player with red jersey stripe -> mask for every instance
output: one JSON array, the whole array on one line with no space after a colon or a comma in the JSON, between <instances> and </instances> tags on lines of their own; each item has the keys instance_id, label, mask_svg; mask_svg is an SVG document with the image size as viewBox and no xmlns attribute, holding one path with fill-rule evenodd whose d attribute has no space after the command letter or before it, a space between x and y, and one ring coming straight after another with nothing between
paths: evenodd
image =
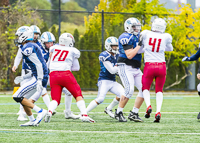
<instances>
[{"instance_id":1,"label":"player with red jersey stripe","mask_svg":"<svg viewBox=\"0 0 200 143\"><path fill-rule=\"evenodd\" d=\"M45 118L45 122L50 122L51 117L53 112L57 107L60 103L62 90L64 86L72 95L73 95L76 100L77 105L79 109L81 112L81 117L80 119L84 122L89 122L94 123L95 121L88 116L86 110L85 102L84 102L82 94L81 89L75 78L71 72L72 71L78 71L80 68L79 64L78 59L80 56L80 51L77 49L73 47L75 42L74 37L69 33L63 33L59 38L59 45L55 45L50 48L50 68L49 66L50 72L50 80L51 94L52 100L49 105L47 116Z\"/></svg>"},{"instance_id":2,"label":"player with red jersey stripe","mask_svg":"<svg viewBox=\"0 0 200 143\"><path fill-rule=\"evenodd\" d=\"M145 65L142 78L142 87L144 99L147 106L145 117L148 118L150 117L150 113L152 112L152 108L150 102L150 92L149 92L151 84L153 81L153 79L155 79L155 83L156 101L157 109L154 122L159 122L161 117L161 116L160 112L163 100L163 88L166 78L166 70L165 55L164 51L171 51L173 50L172 41L172 37L169 33L164 33L166 28L166 21L160 18L158 18L153 21L151 31L147 30L145 30L141 32L143 45L141 48L143 48L144 52L144 57Z\"/></svg>"}]
</instances>

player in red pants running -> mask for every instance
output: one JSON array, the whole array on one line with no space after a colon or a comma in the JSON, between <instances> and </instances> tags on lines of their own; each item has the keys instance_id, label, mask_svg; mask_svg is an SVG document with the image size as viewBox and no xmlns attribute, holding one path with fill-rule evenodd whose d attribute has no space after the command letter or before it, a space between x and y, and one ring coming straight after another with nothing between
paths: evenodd
<instances>
[{"instance_id":1,"label":"player in red pants running","mask_svg":"<svg viewBox=\"0 0 200 143\"><path fill-rule=\"evenodd\" d=\"M172 41L172 37L169 33L164 33L166 28L166 21L160 18L158 18L153 21L151 31L147 30L142 31L141 36L142 34L143 39L142 41L143 45L141 49L143 46L144 54L145 65L142 78L142 85L143 95L145 102L147 106L145 117L148 118L150 117L150 113L152 112L152 108L150 102L150 92L149 92L151 84L154 78L155 80L156 104L157 108L157 109L154 122L160 122L161 117L161 113L160 112L163 100L163 87L165 82L166 76L166 71L165 56L164 52L167 51L171 51L173 50Z\"/></svg>"},{"instance_id":2,"label":"player in red pants running","mask_svg":"<svg viewBox=\"0 0 200 143\"><path fill-rule=\"evenodd\" d=\"M64 86L72 95L73 95L76 100L77 105L80 111L81 111L81 115L80 119L84 122L88 122L92 123L96 122L88 116L86 110L85 102L84 102L82 94L81 89L75 78L71 72L71 70L74 71L78 71L80 68L79 64L78 59L80 56L80 51L73 47L75 42L74 37L69 33L63 33L59 38L59 45L55 45L50 48L50 80L51 94L52 100L49 105L48 110L48 112L45 118L45 122L50 122L51 117L53 112L57 107L60 103L62 90Z\"/></svg>"}]
</instances>

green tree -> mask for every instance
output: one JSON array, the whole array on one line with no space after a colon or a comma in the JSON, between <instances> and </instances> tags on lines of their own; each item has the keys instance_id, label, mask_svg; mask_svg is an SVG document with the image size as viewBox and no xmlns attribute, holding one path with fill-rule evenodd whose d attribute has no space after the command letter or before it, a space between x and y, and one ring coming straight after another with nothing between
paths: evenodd
<instances>
[{"instance_id":1,"label":"green tree","mask_svg":"<svg viewBox=\"0 0 200 143\"><path fill-rule=\"evenodd\" d=\"M100 0L73 0L79 4L79 6L84 8L88 11L93 11L96 5L97 6L99 4Z\"/></svg>"},{"instance_id":2,"label":"green tree","mask_svg":"<svg viewBox=\"0 0 200 143\"><path fill-rule=\"evenodd\" d=\"M50 10L51 8L51 3L47 0L36 0L38 1L32 0L26 0L26 1L31 8L36 9L46 9ZM48 25L49 28L51 24L50 22L51 20L51 16L50 12L37 12L40 13L42 19L47 22L48 21L47 25Z\"/></svg>"},{"instance_id":3,"label":"green tree","mask_svg":"<svg viewBox=\"0 0 200 143\"><path fill-rule=\"evenodd\" d=\"M51 19L52 25L55 24L59 25L58 24L58 19L59 21L58 12L53 12L52 10L51 15ZM60 9L59 8L59 0L50 0L51 4L51 9L56 10Z\"/></svg>"},{"instance_id":4,"label":"green tree","mask_svg":"<svg viewBox=\"0 0 200 143\"><path fill-rule=\"evenodd\" d=\"M53 25L50 30L50 31L55 37L57 43L59 40L58 34L59 36L58 31L58 27L57 29L55 25Z\"/></svg>"},{"instance_id":5,"label":"green tree","mask_svg":"<svg viewBox=\"0 0 200 143\"><path fill-rule=\"evenodd\" d=\"M86 16L86 13L69 13L64 12L62 13L62 17L61 17L63 22L73 23L77 25L83 25L84 23L84 16ZM81 11L86 11L86 10L78 5L79 4L73 1L68 1L70 2L67 2L63 4L62 4L61 8L62 10L66 10Z\"/></svg>"},{"instance_id":6,"label":"green tree","mask_svg":"<svg viewBox=\"0 0 200 143\"><path fill-rule=\"evenodd\" d=\"M33 24L40 26L42 25L42 22L37 12L29 10L31 9L27 4L26 2L22 2L20 5L20 3L16 3L16 4L11 6L6 9L0 11L0 38L1 39L0 46L0 62L3 64L0 64L0 90L6 87L13 87L14 85L13 80L14 82L14 77L19 74L20 74L21 70L19 66L17 73L12 73L11 68L13 66L14 58L17 52L18 48L18 47L15 46L13 41L16 37L15 38L15 33L20 26L29 25L30 25L30 21Z\"/></svg>"},{"instance_id":7,"label":"green tree","mask_svg":"<svg viewBox=\"0 0 200 143\"><path fill-rule=\"evenodd\" d=\"M73 37L74 35L75 43L75 47L78 48L80 47L78 47L79 39L79 35L80 37L78 29L75 29L74 32Z\"/></svg>"},{"instance_id":8,"label":"green tree","mask_svg":"<svg viewBox=\"0 0 200 143\"><path fill-rule=\"evenodd\" d=\"M41 33L45 32L49 30L46 22L43 22L43 27L39 30L41 30Z\"/></svg>"}]
</instances>

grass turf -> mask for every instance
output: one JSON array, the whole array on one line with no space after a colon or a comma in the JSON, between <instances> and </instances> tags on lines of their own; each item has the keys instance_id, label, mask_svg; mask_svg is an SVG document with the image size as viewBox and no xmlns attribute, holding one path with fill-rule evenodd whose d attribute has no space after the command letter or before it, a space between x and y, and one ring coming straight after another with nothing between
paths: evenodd
<instances>
[{"instance_id":1,"label":"grass turf","mask_svg":"<svg viewBox=\"0 0 200 143\"><path fill-rule=\"evenodd\" d=\"M151 97L151 101L153 112L150 119L144 119L144 113L146 109L145 102L141 107L139 116L144 120L144 123L137 123L129 121L126 123L120 123L116 120L111 118L102 111L110 104L115 95L108 95L104 101L104 103L100 105L89 113L90 117L94 119L97 122L93 124L88 123L84 123L79 120L69 120L65 119L63 110L65 109L64 102L64 97L62 97L61 105L55 110L59 113L52 117L50 123L41 122L38 127L19 127L19 125L26 122L17 121L17 113L19 109L19 105L11 97L11 95L0 95L0 117L1 121L0 128L0 142L90 142L94 143L107 142L199 142L200 138L200 123L197 119L197 115L200 110L200 100L198 96L170 96L165 95L161 112L161 123L153 123L156 109L156 102L155 97ZM128 105L124 108L125 116L126 118L129 114L128 112L133 108L135 97L134 97L129 100ZM94 96L85 95L86 106L96 97ZM72 111L78 115L79 111L73 98ZM41 98L36 104L40 107L47 109ZM35 118L36 114L34 114Z\"/></svg>"}]
</instances>

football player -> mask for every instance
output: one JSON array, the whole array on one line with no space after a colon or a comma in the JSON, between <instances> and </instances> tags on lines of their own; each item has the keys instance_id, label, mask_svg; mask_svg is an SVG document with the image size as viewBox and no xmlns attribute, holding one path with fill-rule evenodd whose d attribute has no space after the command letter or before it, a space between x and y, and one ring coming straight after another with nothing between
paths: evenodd
<instances>
[{"instance_id":1,"label":"football player","mask_svg":"<svg viewBox=\"0 0 200 143\"><path fill-rule=\"evenodd\" d=\"M149 92L151 84L154 78L155 80L156 104L157 109L156 111L155 118L154 122L160 122L161 117L161 113L160 113L163 100L163 88L166 78L166 70L165 51L173 51L172 41L172 37L169 33L165 33L166 25L167 25L164 19L160 18L158 18L154 20L152 24L151 31L147 30L142 31L141 33L143 46L142 47L144 51L144 60L145 64L142 79L142 85L143 95L145 102L147 106L145 117L145 118L149 118L152 111L152 108L150 102L150 92Z\"/></svg>"},{"instance_id":2,"label":"football player","mask_svg":"<svg viewBox=\"0 0 200 143\"><path fill-rule=\"evenodd\" d=\"M197 60L200 56L200 45L199 43L199 48L197 52L195 53L197 54L195 54L190 57L185 56L182 60L183 61L193 61ZM197 79L200 80L200 67L199 67L197 75ZM200 82L197 86L198 95L200 96ZM200 119L200 111L198 115L197 114L197 119Z\"/></svg>"},{"instance_id":3,"label":"football player","mask_svg":"<svg viewBox=\"0 0 200 143\"><path fill-rule=\"evenodd\" d=\"M61 98L61 94L63 87L67 87L65 88L73 95L76 100L77 105L79 109L81 112L81 117L80 117L83 122L87 122L94 123L95 121L88 116L86 110L85 103L82 96L81 89L75 78L71 72L72 71L78 71L80 68L79 64L78 59L80 56L80 51L73 47L75 43L74 37L69 33L63 33L59 38L59 45L55 45L50 48L50 80L51 94L52 100L49 105L48 112L45 118L45 122L50 122L51 117L53 112L57 107L60 103Z\"/></svg>"},{"instance_id":4,"label":"football player","mask_svg":"<svg viewBox=\"0 0 200 143\"><path fill-rule=\"evenodd\" d=\"M125 94L121 96L119 105L115 113L115 119L119 120L119 122L127 122L126 118L123 115L123 109L133 94L134 90L134 86L136 86L139 91L138 95L137 95L133 109L130 113L128 117L131 121L139 122L143 122L143 120L139 118L138 111L139 113L139 109L143 102L144 101L142 91L142 85L141 81L142 77L142 73L140 69L142 56L139 52L141 46L137 46L137 45L139 41L139 37L141 28L141 24L139 20L136 18L128 18L125 22L124 24L125 32L119 36L119 50L120 54L118 59L119 75L122 82L124 86Z\"/></svg>"},{"instance_id":5,"label":"football player","mask_svg":"<svg viewBox=\"0 0 200 143\"><path fill-rule=\"evenodd\" d=\"M17 43L22 45L21 50L21 54L22 52L24 62L27 64L31 71L32 76L30 80L24 84L14 93L13 98L16 102L21 103L23 106L26 113L27 114L30 121L24 124L20 125L21 126L37 126L41 121L46 114L48 112L44 109L42 109L35 105L27 99L31 96L37 91L38 92L42 92L44 86L45 87L46 86L48 79L48 70L40 49L38 45L32 42L34 38L32 29L28 27L21 27L16 31L21 31L16 33L17 37L18 35ZM35 110L38 114L36 120L34 117L32 113L31 109Z\"/></svg>"},{"instance_id":6,"label":"football player","mask_svg":"<svg viewBox=\"0 0 200 143\"><path fill-rule=\"evenodd\" d=\"M100 65L101 69L99 74L98 83L98 95L96 99L91 102L90 103L87 108L87 113L94 109L95 108L104 101L106 94L109 91L116 95L111 104L107 107L106 107L104 112L110 116L112 118L114 118L114 114L112 112L113 107L119 104L120 97L124 94L124 90L121 84L117 83L115 79L115 74L119 73L118 72L118 67L116 66L118 57L119 56L118 49L118 39L115 37L108 37L105 41L105 45L106 51L102 52L99 56Z\"/></svg>"}]
</instances>

